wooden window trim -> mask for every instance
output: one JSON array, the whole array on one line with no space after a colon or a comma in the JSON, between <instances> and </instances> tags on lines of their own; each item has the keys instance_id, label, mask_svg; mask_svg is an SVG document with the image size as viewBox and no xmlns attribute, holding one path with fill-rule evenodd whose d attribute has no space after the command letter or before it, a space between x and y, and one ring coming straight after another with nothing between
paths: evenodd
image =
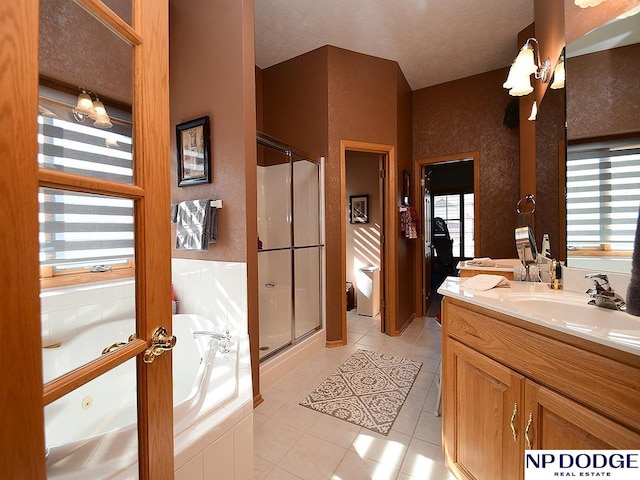
<instances>
[{"instance_id":1,"label":"wooden window trim","mask_svg":"<svg viewBox=\"0 0 640 480\"><path fill-rule=\"evenodd\" d=\"M130 278L134 278L135 274L135 265L134 260L129 260L128 264L118 265L114 266L112 271L104 272L91 272L87 269L72 270L64 272L54 272L54 267L40 267L40 283L41 289L63 287L100 282Z\"/></svg>"}]
</instances>

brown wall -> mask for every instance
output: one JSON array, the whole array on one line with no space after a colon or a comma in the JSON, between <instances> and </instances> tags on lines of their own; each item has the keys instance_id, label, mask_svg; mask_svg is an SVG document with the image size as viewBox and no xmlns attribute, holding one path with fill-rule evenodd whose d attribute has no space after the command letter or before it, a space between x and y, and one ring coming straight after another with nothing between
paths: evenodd
<instances>
[{"instance_id":1,"label":"brown wall","mask_svg":"<svg viewBox=\"0 0 640 480\"><path fill-rule=\"evenodd\" d=\"M479 201L481 206L480 219L480 249L475 256L487 256L495 258L515 258L514 230L516 225L515 207L519 197L519 139L517 129L511 130L502 124L506 106L511 98L502 86L507 74L507 68L494 71L423 89L413 92L413 155L416 160L479 150L480 186Z\"/></svg>"},{"instance_id":2,"label":"brown wall","mask_svg":"<svg viewBox=\"0 0 640 480\"><path fill-rule=\"evenodd\" d=\"M210 260L247 261L247 239L249 234L246 230L245 219L247 204L245 194L249 189L246 178L248 159L253 158L253 168L255 176L255 96L254 65L247 66L244 61L245 49L250 48L253 53L253 38L249 38L243 26L243 2L196 0L187 3L173 0L170 4L170 102L171 110L172 202L202 198L223 199L224 206L218 217L219 238L217 244L211 244L207 252L173 251L174 257ZM211 160L212 184L177 187L175 125L208 114L211 122ZM246 118L245 105L248 101L252 106L251 118ZM246 80L251 82L251 97L247 99ZM245 137L249 132L252 144L247 146Z\"/></svg>"},{"instance_id":3,"label":"brown wall","mask_svg":"<svg viewBox=\"0 0 640 480\"><path fill-rule=\"evenodd\" d=\"M176 203L187 199L208 198L223 199L224 205L218 216L218 243L211 244L207 252L172 251L174 257L208 260L247 262L248 306L249 332L257 332L258 295L257 254L256 95L254 41L254 19L253 0L228 1L224 0L193 0L189 2L170 0L170 114L172 131L171 140L171 202ZM187 187L177 187L175 125L207 114L211 121L211 157L212 183ZM250 338L254 395L259 398L258 336L253 334ZM175 227L172 232L175 239Z\"/></svg>"},{"instance_id":4,"label":"brown wall","mask_svg":"<svg viewBox=\"0 0 640 480\"><path fill-rule=\"evenodd\" d=\"M341 320L343 312L342 258L340 204L341 199L340 140L347 140L390 145L395 146L399 172L405 169L412 171L411 114L411 95L409 87L396 62L381 59L330 46L326 46L264 70L262 74L264 132L296 147L326 158L325 171L326 206L327 304L327 341L343 341ZM398 327L402 326L415 311L413 293L414 263L413 248L400 245L397 257L397 276L402 279L404 289L396 312L388 312L395 316Z\"/></svg>"},{"instance_id":5,"label":"brown wall","mask_svg":"<svg viewBox=\"0 0 640 480\"><path fill-rule=\"evenodd\" d=\"M640 131L640 44L632 45L567 59L566 65L567 85L567 132L569 140Z\"/></svg>"},{"instance_id":6,"label":"brown wall","mask_svg":"<svg viewBox=\"0 0 640 480\"><path fill-rule=\"evenodd\" d=\"M565 32L565 39L567 44L573 41L627 11L640 4L640 0L624 0L606 1L600 4L596 7L586 8L581 8L575 5L574 0L564 0ZM552 0L536 0L536 2L545 1L554 1Z\"/></svg>"}]
</instances>

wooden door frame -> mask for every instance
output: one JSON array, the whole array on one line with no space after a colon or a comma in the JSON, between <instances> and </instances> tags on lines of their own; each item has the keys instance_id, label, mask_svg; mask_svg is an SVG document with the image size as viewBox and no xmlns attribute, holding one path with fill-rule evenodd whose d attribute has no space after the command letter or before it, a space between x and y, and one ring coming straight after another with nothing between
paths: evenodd
<instances>
[{"instance_id":1,"label":"wooden door frame","mask_svg":"<svg viewBox=\"0 0 640 480\"><path fill-rule=\"evenodd\" d=\"M346 190L346 151L352 151L372 153L384 156L385 176L383 183L385 191L384 210L384 242L382 248L382 253L384 260L382 267L382 279L381 298L385 303L381 311L385 319L385 330L387 334L397 335L396 320L396 284L397 270L395 254L396 246L397 215L394 215L397 192L395 146L389 145L347 140L340 140L340 211L341 221L340 225L341 239L340 259L341 265L341 285L346 285L346 225L347 221ZM341 310L342 339L341 344L346 346L347 340L347 331L346 310L343 306ZM346 289L342 287L342 306L346 305Z\"/></svg>"},{"instance_id":2,"label":"wooden door frame","mask_svg":"<svg viewBox=\"0 0 640 480\"><path fill-rule=\"evenodd\" d=\"M0 366L3 376L0 398L3 406L1 444L3 451L2 473L7 478L45 479L46 475L42 380L42 352L39 286L38 202L37 125L36 120L38 113L38 37L39 9L37 0L0 0L0 16L3 20L3 40L7 40L0 52L0 63L5 66L0 72L0 87L3 93L0 97L0 147L3 157L3 171L0 179L3 208L9 215L8 226L0 237L0 260L3 270L0 280L4 298L0 326L7 341L0 350Z\"/></svg>"},{"instance_id":3,"label":"wooden door frame","mask_svg":"<svg viewBox=\"0 0 640 480\"><path fill-rule=\"evenodd\" d=\"M421 179L420 172L424 166L460 161L466 159L472 159L474 167L474 253L480 251L480 226L479 222L480 216L480 156L479 151L472 151L463 153L443 156L423 158L414 162L414 178ZM420 261L416 269L416 303L415 307L420 317L427 313L423 308L422 293L424 273L424 241L422 241L419 249ZM414 184L414 192L415 198L423 202L420 182L416 181ZM421 229L424 233L424 224Z\"/></svg>"}]
</instances>

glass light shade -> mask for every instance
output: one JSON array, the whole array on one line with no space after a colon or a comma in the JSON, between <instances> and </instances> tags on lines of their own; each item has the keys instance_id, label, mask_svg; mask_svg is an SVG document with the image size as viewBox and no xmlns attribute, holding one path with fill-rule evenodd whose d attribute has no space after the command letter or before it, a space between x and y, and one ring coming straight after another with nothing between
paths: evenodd
<instances>
[{"instance_id":1,"label":"glass light shade","mask_svg":"<svg viewBox=\"0 0 640 480\"><path fill-rule=\"evenodd\" d=\"M530 115L528 118L529 121L533 121L536 120L537 114L537 102L534 100L531 111Z\"/></svg>"},{"instance_id":2,"label":"glass light shade","mask_svg":"<svg viewBox=\"0 0 640 480\"><path fill-rule=\"evenodd\" d=\"M593 7L598 5L604 1L606 0L574 0L575 5L576 5L581 8Z\"/></svg>"},{"instance_id":3,"label":"glass light shade","mask_svg":"<svg viewBox=\"0 0 640 480\"><path fill-rule=\"evenodd\" d=\"M518 72L509 92L510 96L522 96L527 95L533 92L533 87L531 84L530 77L529 75Z\"/></svg>"},{"instance_id":4,"label":"glass light shade","mask_svg":"<svg viewBox=\"0 0 640 480\"><path fill-rule=\"evenodd\" d=\"M526 44L520 51L514 62L513 67L524 74L528 76L537 71L537 67L535 63L533 51L528 44Z\"/></svg>"},{"instance_id":5,"label":"glass light shade","mask_svg":"<svg viewBox=\"0 0 640 480\"><path fill-rule=\"evenodd\" d=\"M91 116L95 114L94 104L90 96L86 92L82 92L78 97L78 101L77 105L75 109L75 113L83 115Z\"/></svg>"},{"instance_id":6,"label":"glass light shade","mask_svg":"<svg viewBox=\"0 0 640 480\"><path fill-rule=\"evenodd\" d=\"M565 80L565 76L564 61L559 61L554 70L553 82L551 83L550 88L555 89L559 89L564 88Z\"/></svg>"},{"instance_id":7,"label":"glass light shade","mask_svg":"<svg viewBox=\"0 0 640 480\"><path fill-rule=\"evenodd\" d=\"M506 80L503 84L503 88L507 89L511 89L516 81L517 74L517 70L518 69L514 68L514 64L512 64L508 73L507 79Z\"/></svg>"},{"instance_id":8,"label":"glass light shade","mask_svg":"<svg viewBox=\"0 0 640 480\"><path fill-rule=\"evenodd\" d=\"M114 125L110 121L110 119L106 112L106 110L102 102L95 100L93 104L95 111L95 115L91 117L94 121L94 126L98 128L110 128Z\"/></svg>"}]
</instances>

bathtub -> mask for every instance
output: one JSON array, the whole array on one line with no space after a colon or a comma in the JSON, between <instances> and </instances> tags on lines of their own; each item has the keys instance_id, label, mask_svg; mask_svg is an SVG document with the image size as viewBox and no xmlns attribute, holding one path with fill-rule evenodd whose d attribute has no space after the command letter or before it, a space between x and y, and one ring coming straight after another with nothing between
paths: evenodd
<instances>
[{"instance_id":1,"label":"bathtub","mask_svg":"<svg viewBox=\"0 0 640 480\"><path fill-rule=\"evenodd\" d=\"M137 453L135 359L132 359L45 407L45 439L47 447L47 474L50 479L76 479L81 471L82 478L135 478ZM248 356L248 336L231 333L232 337L230 352L221 354L217 348L217 340L206 337L193 337L192 332L199 330L224 331L222 326L200 316L182 314L173 316L173 334L178 338L173 353L174 438L200 428L201 424L212 417L225 418L225 406L232 405L239 395L239 368ZM132 327L132 319L94 326L58 348L42 350L45 381L68 371L70 367L79 366L91 359L106 346L129 335L121 335Z\"/></svg>"}]
</instances>

